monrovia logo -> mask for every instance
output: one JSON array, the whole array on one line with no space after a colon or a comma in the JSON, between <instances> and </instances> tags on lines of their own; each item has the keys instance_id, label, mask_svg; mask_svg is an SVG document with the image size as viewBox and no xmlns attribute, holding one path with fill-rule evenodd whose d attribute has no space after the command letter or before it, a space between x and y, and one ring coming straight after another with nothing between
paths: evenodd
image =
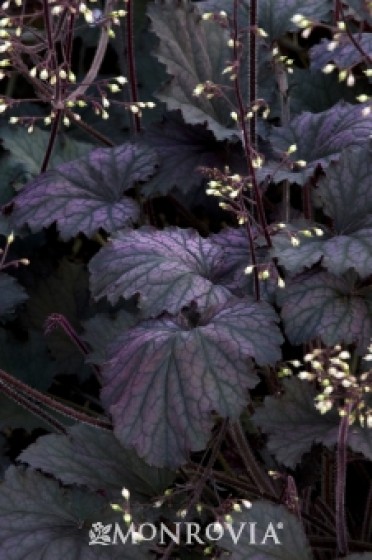
<instances>
[{"instance_id":1,"label":"monrovia logo","mask_svg":"<svg viewBox=\"0 0 372 560\"><path fill-rule=\"evenodd\" d=\"M164 523L155 524L151 523L143 523L136 526L133 522L123 531L119 523L104 525L100 522L95 522L89 532L90 541L88 545L100 545L137 544L143 541L155 541L161 545L167 544L170 539L177 544L183 543L187 545L198 544L208 544L212 541L220 541L226 534L230 537L234 544L238 544L243 535L248 538L248 543L252 545L282 544L277 531L283 529L284 525L280 522L275 524L270 521L265 528L257 527L257 522L241 522L237 524L215 522L204 526L195 522L174 522L171 528Z\"/></svg>"}]
</instances>

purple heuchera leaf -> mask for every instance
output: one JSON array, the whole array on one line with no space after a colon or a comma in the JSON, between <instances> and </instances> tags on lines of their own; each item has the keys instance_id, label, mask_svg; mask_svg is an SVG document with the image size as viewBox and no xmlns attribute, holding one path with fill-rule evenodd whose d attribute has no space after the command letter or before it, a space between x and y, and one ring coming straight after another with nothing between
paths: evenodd
<instances>
[{"instance_id":1,"label":"purple heuchera leaf","mask_svg":"<svg viewBox=\"0 0 372 560\"><path fill-rule=\"evenodd\" d=\"M139 204L124 194L137 182L146 180L154 173L157 162L157 155L152 149L128 143L114 148L96 149L84 157L61 165L39 176L29 183L15 199L15 208L12 218L13 227L20 227L27 222L32 231L38 231L56 221L62 238L68 239L81 232L91 236L100 228L113 232L126 226L139 218Z\"/></svg>"},{"instance_id":2,"label":"purple heuchera leaf","mask_svg":"<svg viewBox=\"0 0 372 560\"><path fill-rule=\"evenodd\" d=\"M223 250L223 260L218 270L217 282L229 288L235 295L242 296L247 294L254 295L254 283L253 274L246 274L245 269L252 263L247 232L245 227L235 228L228 227L216 234L211 235L211 238L215 244ZM277 271L272 267L269 279L261 283L261 298L271 302L274 298L277 286ZM259 237L258 233L254 228L253 233L256 244L256 258L258 263L263 269L267 269L268 257L268 252L266 247L259 247Z\"/></svg>"},{"instance_id":3,"label":"purple heuchera leaf","mask_svg":"<svg viewBox=\"0 0 372 560\"><path fill-rule=\"evenodd\" d=\"M364 61L365 57L361 53L354 45L346 34L340 34L335 49L329 50L330 41L323 38L321 42L310 49L311 69L322 70L328 63L332 62L340 69L348 69ZM369 55L372 55L372 35L368 33L353 34L354 39L360 46L363 51Z\"/></svg>"},{"instance_id":4,"label":"purple heuchera leaf","mask_svg":"<svg viewBox=\"0 0 372 560\"><path fill-rule=\"evenodd\" d=\"M234 171L244 172L244 164L239 145L229 145L216 141L212 132L202 125L191 126L185 123L180 112L174 112L167 114L165 122L153 124L144 134L144 141L155 148L160 158L159 170L151 180L142 186L141 191L146 195L152 195L156 193L167 194L176 188L186 195L201 185L203 177L198 168L202 166L222 169L227 165Z\"/></svg>"},{"instance_id":5,"label":"purple heuchera leaf","mask_svg":"<svg viewBox=\"0 0 372 560\"><path fill-rule=\"evenodd\" d=\"M204 449L212 426L211 412L215 411L223 416L236 417L240 414L246 402L246 390L256 385L258 381L249 358L254 358L259 365L275 363L280 357L281 333L276 325L277 317L272 307L265 303L257 303L252 300L234 300L224 306L213 309L201 316L196 327L192 328L184 317L149 320L126 332L114 341L110 350L111 358L102 368L102 402L112 415L116 435L124 446L134 446L139 454L148 462L155 465L175 467L188 460L188 451Z\"/></svg>"},{"instance_id":6,"label":"purple heuchera leaf","mask_svg":"<svg viewBox=\"0 0 372 560\"><path fill-rule=\"evenodd\" d=\"M322 265L334 274L339 275L345 272L350 268L354 268L362 278L367 277L372 273L371 263L372 259L372 194L370 186L372 171L372 155L371 146L366 145L359 149L348 149L343 152L338 162L332 162L318 183L317 196L323 207L324 213L332 219L332 229L318 226L309 222L298 226L291 224L283 231L273 237L274 249L272 253L288 271L296 273L308 267L321 260ZM291 242L295 236L300 245L294 247ZM317 230L323 231L323 236L315 236ZM304 236L304 232L313 232L312 237Z\"/></svg>"},{"instance_id":7,"label":"purple heuchera leaf","mask_svg":"<svg viewBox=\"0 0 372 560\"><path fill-rule=\"evenodd\" d=\"M99 252L91 261L90 265L92 294L96 299L106 296L111 303L116 303L120 297L129 298L139 292L144 313L148 316L156 316L165 311L176 313L192 301L196 301L202 306L214 305L225 301L230 294L227 288L214 284L214 278L217 274L223 257L222 251L209 240L201 237L196 231L170 227L160 231L150 228L144 228L134 231L120 233Z\"/></svg>"},{"instance_id":8,"label":"purple heuchera leaf","mask_svg":"<svg viewBox=\"0 0 372 560\"><path fill-rule=\"evenodd\" d=\"M298 276L288 282L286 288L278 293L278 303L282 306L281 315L284 322L286 333L291 343L296 345L310 341L318 337L327 345L331 346L342 343L349 344L356 343L359 352L363 353L370 342L372 330L372 289L359 288L354 275L349 273L343 277L338 277L326 272L317 272L313 271Z\"/></svg>"},{"instance_id":9,"label":"purple heuchera leaf","mask_svg":"<svg viewBox=\"0 0 372 560\"><path fill-rule=\"evenodd\" d=\"M306 168L298 171L283 170L276 171L279 165L268 162L267 170L263 169L261 173L270 175L274 173L273 179L276 183L286 179L302 185L314 174L315 168L319 165L325 170L331 161L338 160L343 149L351 147L359 147L369 141L372 127L372 112L363 115L364 105L352 105L342 102L323 112L314 114L309 112L304 112L292 120L287 127L272 128L271 141L276 149L285 153L292 144L297 146L296 152L290 156L293 162L300 161L306 162Z\"/></svg>"},{"instance_id":10,"label":"purple heuchera leaf","mask_svg":"<svg viewBox=\"0 0 372 560\"><path fill-rule=\"evenodd\" d=\"M321 177L318 183L319 187L317 191L323 206L324 213L332 219L335 231L339 234L346 234L357 231L367 226L371 227L372 211L372 194L371 187L372 165L372 140L368 143L361 147L345 150L341 155L339 162L331 164L328 168L325 176Z\"/></svg>"}]
</instances>

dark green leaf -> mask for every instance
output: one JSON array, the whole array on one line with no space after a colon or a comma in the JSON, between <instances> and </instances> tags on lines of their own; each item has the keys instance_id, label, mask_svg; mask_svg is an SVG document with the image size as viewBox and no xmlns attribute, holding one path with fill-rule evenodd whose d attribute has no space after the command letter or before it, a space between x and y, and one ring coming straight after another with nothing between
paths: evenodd
<instances>
[{"instance_id":1,"label":"dark green leaf","mask_svg":"<svg viewBox=\"0 0 372 560\"><path fill-rule=\"evenodd\" d=\"M372 142L353 150L344 150L338 164L333 164L328 167L325 177L320 178L319 184L319 193L325 214L332 218L334 227L337 233L346 233L353 232L366 227L372 227L372 195L370 185L370 180L372 172Z\"/></svg>"},{"instance_id":2,"label":"dark green leaf","mask_svg":"<svg viewBox=\"0 0 372 560\"><path fill-rule=\"evenodd\" d=\"M132 546L130 539L127 545L113 546L89 546L90 535L89 530L98 520L106 526L119 519L113 516L106 501L97 494L92 494L75 489L64 489L55 481L30 470L12 468L7 469L5 481L0 485L0 539L2 553L7 560L23 560L27 558L32 560L118 560L123 557L123 550L127 560L143 560L145 556L141 546Z\"/></svg>"},{"instance_id":3,"label":"dark green leaf","mask_svg":"<svg viewBox=\"0 0 372 560\"><path fill-rule=\"evenodd\" d=\"M68 429L68 435L49 435L41 437L21 454L18 459L46 473L54 476L66 484L74 484L83 485L94 491L104 491L106 496L110 499L120 500L120 493L124 486L130 491L131 500L147 501L152 497L162 494L171 483L175 475L167 470L150 467L132 451L124 449L115 437L112 432L98 429L84 425L75 425Z\"/></svg>"},{"instance_id":4,"label":"dark green leaf","mask_svg":"<svg viewBox=\"0 0 372 560\"><path fill-rule=\"evenodd\" d=\"M336 73L326 74L320 71L315 70L294 68L293 74L289 75L289 98L290 112L292 117L299 114L304 111L308 111L314 113L320 113L332 108L336 104L343 100L349 103L355 103L356 94L366 93L364 85L357 82L356 86L352 88L347 86L344 80L342 83L338 79ZM280 108L276 114L280 117Z\"/></svg>"},{"instance_id":5,"label":"dark green leaf","mask_svg":"<svg viewBox=\"0 0 372 560\"><path fill-rule=\"evenodd\" d=\"M87 342L92 350L87 358L87 362L100 365L106 361L108 357L108 349L113 340L129 328L133 327L140 319L140 313L136 312L131 312L124 310L120 310L114 318L106 314L98 314L83 323L84 331L82 335L83 340Z\"/></svg>"},{"instance_id":6,"label":"dark green leaf","mask_svg":"<svg viewBox=\"0 0 372 560\"><path fill-rule=\"evenodd\" d=\"M234 122L230 115L231 109L225 99L218 95L208 99L204 96L196 96L192 93L197 85L210 81L225 89L225 94L230 98L231 82L227 74L221 74L231 59L231 51L227 45L228 33L213 21L203 21L200 13L195 6L187 0L182 0L176 4L171 0L164 0L158 3L149 5L148 14L152 22L152 28L160 41L157 53L157 59L165 65L167 72L171 78L160 90L156 96L167 104L168 109L173 110L180 109L186 122L190 124L198 125L207 124L208 129L212 131L218 140L224 140L238 135Z\"/></svg>"},{"instance_id":7,"label":"dark green leaf","mask_svg":"<svg viewBox=\"0 0 372 560\"><path fill-rule=\"evenodd\" d=\"M28 340L22 342L18 341L9 333L2 329L0 331L0 369L4 370L8 373L39 390L47 390L52 383L55 367L48 354L45 340L42 335L31 330L28 335Z\"/></svg>"},{"instance_id":8,"label":"dark green leaf","mask_svg":"<svg viewBox=\"0 0 372 560\"><path fill-rule=\"evenodd\" d=\"M57 271L45 279L40 281L35 290L31 291L30 298L27 307L27 316L28 322L32 327L44 332L46 319L53 314L61 314L66 317L76 331L81 332L80 320L87 319L92 310L89 291L88 274L84 266L63 260ZM59 374L76 374L80 377L85 377L91 373L91 369L84 365L84 358L71 340L61 328L56 327L46 338L47 344L52 354L56 358L55 371Z\"/></svg>"},{"instance_id":9,"label":"dark green leaf","mask_svg":"<svg viewBox=\"0 0 372 560\"><path fill-rule=\"evenodd\" d=\"M313 444L320 443L331 448L337 443L340 417L337 411L333 409L325 414L321 414L315 407L314 399L317 393L309 383L295 378L283 379L284 394L279 397L266 397L263 406L256 411L252 419L269 437L267 446L270 452L274 454L277 460L290 468L294 468L300 461L303 454L309 452ZM367 458L372 459L372 430L362 427L358 424L353 424L350 428L348 444L354 451L363 453Z\"/></svg>"},{"instance_id":10,"label":"dark green leaf","mask_svg":"<svg viewBox=\"0 0 372 560\"><path fill-rule=\"evenodd\" d=\"M267 501L254 501L250 509L231 513L230 533L225 524L223 538L218 541L218 545L231 552L229 559L234 560L312 560L313 556L302 525L299 520L282 505L275 505ZM231 534L235 534L235 540L242 528L241 535L236 544ZM255 530L252 530L252 524Z\"/></svg>"},{"instance_id":11,"label":"dark green leaf","mask_svg":"<svg viewBox=\"0 0 372 560\"><path fill-rule=\"evenodd\" d=\"M3 320L7 318L14 310L16 306L24 302L28 297L25 291L14 278L5 273L0 270L0 319Z\"/></svg>"},{"instance_id":12,"label":"dark green leaf","mask_svg":"<svg viewBox=\"0 0 372 560\"><path fill-rule=\"evenodd\" d=\"M264 29L269 36L270 42L278 39L290 31L297 31L298 27L290 20L295 14L300 14L311 20L329 22L332 9L332 0L259 0L259 21L260 27Z\"/></svg>"},{"instance_id":13,"label":"dark green leaf","mask_svg":"<svg viewBox=\"0 0 372 560\"><path fill-rule=\"evenodd\" d=\"M23 126L13 127L8 126L0 129L0 136L4 148L10 152L13 161L21 165L24 173L28 172L32 176L38 175L46 152L50 136L49 132L35 128L32 134L28 134L27 130ZM60 134L57 139L49 167L54 168L64 163L85 155L92 149L92 145L87 143L77 142L64 134Z\"/></svg>"}]
</instances>

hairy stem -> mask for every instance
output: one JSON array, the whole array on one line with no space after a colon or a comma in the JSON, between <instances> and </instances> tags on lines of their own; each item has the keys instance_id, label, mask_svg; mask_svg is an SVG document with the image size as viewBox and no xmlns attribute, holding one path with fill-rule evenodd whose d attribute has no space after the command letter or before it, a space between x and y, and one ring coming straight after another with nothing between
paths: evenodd
<instances>
[{"instance_id":1,"label":"hairy stem","mask_svg":"<svg viewBox=\"0 0 372 560\"><path fill-rule=\"evenodd\" d=\"M247 473L254 483L261 494L267 494L276 497L276 492L271 479L269 477L258 463L247 440L239 420L238 422L230 423L229 432L244 463Z\"/></svg>"},{"instance_id":2,"label":"hairy stem","mask_svg":"<svg viewBox=\"0 0 372 560\"><path fill-rule=\"evenodd\" d=\"M45 333L47 334L53 331L56 327L60 327L81 353L84 357L89 354L89 349L87 345L83 342L79 336L76 331L67 319L61 314L54 313L54 314L49 315L45 323ZM96 374L100 377L100 370L97 366L93 364L92 366Z\"/></svg>"},{"instance_id":3,"label":"hairy stem","mask_svg":"<svg viewBox=\"0 0 372 560\"><path fill-rule=\"evenodd\" d=\"M0 369L0 377L1 389L5 386L12 390L16 390L17 394L29 402L31 400L38 405L43 405L65 416L80 422L88 424L98 428L111 430L112 426L109 420L97 418L84 413L78 412L73 408L60 403L53 398L31 387ZM31 408L25 405L32 412Z\"/></svg>"},{"instance_id":4,"label":"hairy stem","mask_svg":"<svg viewBox=\"0 0 372 560\"><path fill-rule=\"evenodd\" d=\"M234 81L235 94L238 106L238 116L243 138L243 144L248 171L251 178L254 193L257 206L258 218L260 225L268 246L271 248L272 244L267 225L262 198L261 193L259 188L253 163L253 152L247 128L244 104L243 101L239 77L237 75ZM237 62L239 58L238 47L238 0L234 0L233 25L233 41L234 45L233 49L234 57L234 61Z\"/></svg>"},{"instance_id":5,"label":"hairy stem","mask_svg":"<svg viewBox=\"0 0 372 560\"><path fill-rule=\"evenodd\" d=\"M48 412L44 410L36 403L29 399L17 390L15 390L10 386L6 384L0 379L0 390L9 398L15 402L23 408L27 410L44 421L58 432L61 433L66 433L66 428L52 416Z\"/></svg>"},{"instance_id":6,"label":"hairy stem","mask_svg":"<svg viewBox=\"0 0 372 560\"><path fill-rule=\"evenodd\" d=\"M250 43L249 56L249 100L251 106L257 98L257 39L258 17L258 7L257 0L251 0L250 5L250 38L249 45ZM257 112L253 110L253 116L250 120L250 136L252 147L257 148Z\"/></svg>"},{"instance_id":7,"label":"hairy stem","mask_svg":"<svg viewBox=\"0 0 372 560\"><path fill-rule=\"evenodd\" d=\"M216 461L227 430L228 420L224 420L219 428L219 430L212 447L211 453L206 466L200 477L200 467L195 474L196 476L195 489L192 497L188 505L186 515L184 518L184 523L192 519L193 513L193 509L199 501L205 485L206 485L211 475L212 469ZM175 546L175 542L172 540L163 553L161 557L162 560L169 560Z\"/></svg>"},{"instance_id":8,"label":"hairy stem","mask_svg":"<svg viewBox=\"0 0 372 560\"><path fill-rule=\"evenodd\" d=\"M336 477L335 500L336 533L337 545L338 554L345 555L348 551L348 539L346 518L345 501L346 480L347 468L347 445L349 430L350 414L352 406L353 405L349 404L345 407L345 415L341 417L338 434L336 457Z\"/></svg>"}]
</instances>

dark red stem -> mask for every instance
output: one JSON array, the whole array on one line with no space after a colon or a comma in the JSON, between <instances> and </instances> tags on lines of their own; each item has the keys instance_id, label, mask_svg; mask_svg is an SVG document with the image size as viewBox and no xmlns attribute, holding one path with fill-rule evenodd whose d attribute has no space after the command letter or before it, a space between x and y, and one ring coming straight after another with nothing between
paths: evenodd
<instances>
[{"instance_id":1,"label":"dark red stem","mask_svg":"<svg viewBox=\"0 0 372 560\"><path fill-rule=\"evenodd\" d=\"M347 446L350 420L349 415L351 411L351 405L347 405L345 409L345 415L341 417L338 434L336 457L336 478L335 507L337 550L340 555L346 555L348 551L348 540L346 519L345 502L346 479L347 469Z\"/></svg>"},{"instance_id":2,"label":"dark red stem","mask_svg":"<svg viewBox=\"0 0 372 560\"><path fill-rule=\"evenodd\" d=\"M127 12L126 19L127 27L126 25L127 58L129 78L130 100L133 104L139 101L138 95L136 70L134 49L133 30L133 0L128 0L126 6ZM132 113L135 134L141 132L141 124L139 115L136 113Z\"/></svg>"},{"instance_id":3,"label":"dark red stem","mask_svg":"<svg viewBox=\"0 0 372 560\"><path fill-rule=\"evenodd\" d=\"M238 106L238 116L243 136L243 142L248 172L251 178L254 193L257 206L258 218L260 225L268 246L271 248L272 244L267 225L263 204L261 193L258 184L252 158L252 148L246 124L245 112L239 78L237 74L234 83L235 93ZM234 45L233 49L234 55L234 62L237 62L239 58L238 47L238 0L234 0L233 27L233 37ZM254 32L252 32L254 35L256 41L256 36Z\"/></svg>"}]
</instances>

